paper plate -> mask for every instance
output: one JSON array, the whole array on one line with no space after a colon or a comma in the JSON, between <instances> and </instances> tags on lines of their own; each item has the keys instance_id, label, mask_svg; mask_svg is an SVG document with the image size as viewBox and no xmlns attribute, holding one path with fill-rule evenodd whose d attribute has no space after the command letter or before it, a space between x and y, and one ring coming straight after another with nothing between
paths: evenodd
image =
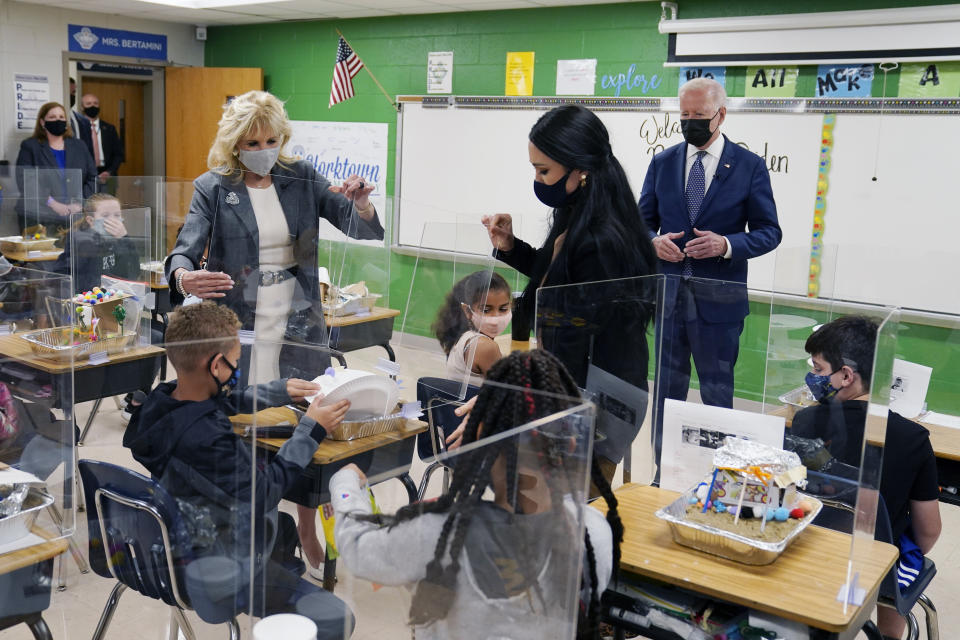
<instances>
[{"instance_id":1,"label":"paper plate","mask_svg":"<svg viewBox=\"0 0 960 640\"><path fill-rule=\"evenodd\" d=\"M321 385L321 392L324 396L323 405L333 404L345 399L351 401L351 406L346 415L346 420L354 420L372 417L381 417L390 412L397 406L399 391L396 382L387 377L362 371L346 369L336 369L333 376L326 374L315 378L314 382ZM312 397L307 399L312 402Z\"/></svg>"}]
</instances>

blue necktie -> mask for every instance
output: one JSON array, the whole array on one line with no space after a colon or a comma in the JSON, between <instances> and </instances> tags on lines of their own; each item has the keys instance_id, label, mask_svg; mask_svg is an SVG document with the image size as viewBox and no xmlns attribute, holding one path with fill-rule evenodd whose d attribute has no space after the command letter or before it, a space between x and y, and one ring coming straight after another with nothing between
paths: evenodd
<instances>
[{"instance_id":1,"label":"blue necktie","mask_svg":"<svg viewBox=\"0 0 960 640\"><path fill-rule=\"evenodd\" d=\"M687 181L685 196L691 226L693 226L699 212L705 193L705 174L702 159L707 152L705 151L698 151L694 162L690 170ZM693 274L692 261L689 257L685 257L682 268L682 276L690 278Z\"/></svg>"}]
</instances>

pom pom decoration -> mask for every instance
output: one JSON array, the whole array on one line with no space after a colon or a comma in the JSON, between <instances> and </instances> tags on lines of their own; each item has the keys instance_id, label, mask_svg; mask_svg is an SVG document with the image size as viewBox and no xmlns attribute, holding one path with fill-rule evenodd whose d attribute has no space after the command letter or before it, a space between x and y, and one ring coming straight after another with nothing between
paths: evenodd
<instances>
[{"instance_id":1,"label":"pom pom decoration","mask_svg":"<svg viewBox=\"0 0 960 640\"><path fill-rule=\"evenodd\" d=\"M790 511L789 516L795 519L802 519L805 514L802 508L797 507Z\"/></svg>"},{"instance_id":2,"label":"pom pom decoration","mask_svg":"<svg viewBox=\"0 0 960 640\"><path fill-rule=\"evenodd\" d=\"M777 521L782 522L786 521L789 517L789 513L787 509L783 507L779 507L774 512L774 517Z\"/></svg>"}]
</instances>

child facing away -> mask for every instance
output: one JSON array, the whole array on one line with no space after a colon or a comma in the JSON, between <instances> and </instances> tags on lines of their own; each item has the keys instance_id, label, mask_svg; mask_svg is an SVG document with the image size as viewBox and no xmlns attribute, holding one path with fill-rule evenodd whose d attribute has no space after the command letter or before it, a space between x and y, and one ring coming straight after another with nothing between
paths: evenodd
<instances>
[{"instance_id":1,"label":"child facing away","mask_svg":"<svg viewBox=\"0 0 960 640\"><path fill-rule=\"evenodd\" d=\"M493 364L503 356L494 338L504 331L512 317L512 300L510 287L504 278L497 273L480 271L473 273L458 281L447 295L432 327L447 357L446 372L449 378L459 380L469 377L470 384L480 386L483 377Z\"/></svg>"},{"instance_id":2,"label":"child facing away","mask_svg":"<svg viewBox=\"0 0 960 640\"><path fill-rule=\"evenodd\" d=\"M529 431L531 446L520 451L517 438L495 436L573 406L570 398L579 398L579 390L562 364L546 351L515 352L492 365L465 429L464 447L484 437L492 443L457 456L451 487L436 500L404 506L393 516L374 515L362 486L366 479L357 467L347 466L331 478L330 491L336 516L335 539L344 565L358 577L390 586L406 585L414 592L408 619L418 639L466 637L513 638L548 638L568 633L570 587L569 565L579 566L580 542L563 530L577 520L575 498L570 478L563 478L563 458L572 452L571 440L543 435L549 427ZM619 562L619 546L624 534L615 498L594 460L590 474L601 487L609 508L607 520L594 508L582 508L586 531L578 637L599 638L599 599ZM496 496L493 502L480 499L489 486ZM517 387L537 391L527 394Z\"/></svg>"},{"instance_id":3,"label":"child facing away","mask_svg":"<svg viewBox=\"0 0 960 640\"><path fill-rule=\"evenodd\" d=\"M293 611L301 596L326 597L325 608L343 613L339 622L317 630L320 638L341 638L349 636L353 616L343 601L301 578L303 563L293 561L297 530L290 515L278 512L278 503L300 475L328 431L339 425L349 407L348 401L320 407L321 396L314 400L292 435L265 467L255 469L250 445L235 434L227 415L253 412L255 397L258 409L302 400L318 391L316 384L293 378L236 390L241 347L238 337L239 322L232 309L207 301L172 312L166 334L166 353L179 379L159 384L133 413L122 443L179 504L197 558L228 558L238 562L240 578L220 601L257 616ZM255 589L253 606L248 606L251 563ZM256 547L255 560L251 560L251 538ZM191 572L186 567L189 593Z\"/></svg>"},{"instance_id":4,"label":"child facing away","mask_svg":"<svg viewBox=\"0 0 960 640\"><path fill-rule=\"evenodd\" d=\"M123 221L120 203L116 197L105 193L96 193L86 200L83 208L84 216L64 239L64 250L55 263L54 272L69 274L73 266L75 292L89 291L101 284L101 276L105 274L125 279L138 279L140 272L140 258L135 243L129 236Z\"/></svg>"}]
</instances>

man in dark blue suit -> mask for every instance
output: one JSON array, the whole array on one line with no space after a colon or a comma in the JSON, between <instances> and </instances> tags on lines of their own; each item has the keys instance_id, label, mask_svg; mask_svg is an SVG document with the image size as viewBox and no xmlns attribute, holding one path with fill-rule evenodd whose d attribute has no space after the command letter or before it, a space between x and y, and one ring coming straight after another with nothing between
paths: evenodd
<instances>
[{"instance_id":1,"label":"man in dark blue suit","mask_svg":"<svg viewBox=\"0 0 960 640\"><path fill-rule=\"evenodd\" d=\"M739 350L739 337L749 310L747 295L747 260L775 249L782 238L768 172L762 158L726 138L720 131L726 115L724 88L712 79L700 78L686 82L678 91L684 141L654 156L648 169L638 207L651 233L663 273L667 275L664 316L659 332L663 341L658 370L657 395L661 421L664 398L686 400L689 385L691 354L697 369L703 404L732 407L734 383L733 373Z\"/></svg>"}]
</instances>

